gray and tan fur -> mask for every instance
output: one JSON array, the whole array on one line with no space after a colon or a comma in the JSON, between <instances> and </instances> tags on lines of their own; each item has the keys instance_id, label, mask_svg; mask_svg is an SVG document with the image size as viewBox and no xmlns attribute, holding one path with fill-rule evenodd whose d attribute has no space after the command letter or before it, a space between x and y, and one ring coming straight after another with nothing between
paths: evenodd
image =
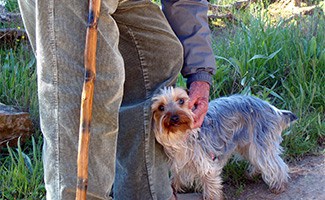
<instances>
[{"instance_id":1,"label":"gray and tan fur","mask_svg":"<svg viewBox=\"0 0 325 200\"><path fill-rule=\"evenodd\" d=\"M288 171L288 167L280 156L282 149L280 145L282 140L281 133L285 129L298 118L289 111L279 109L260 99L250 96L237 95L215 99L209 103L209 109L202 126L200 129L191 129L193 122L193 113L188 107L189 98L185 90L178 88L169 87L162 90L160 94L156 95L153 99L152 109L153 115L153 127L157 141L162 144L169 159L171 170L173 176L172 181L173 186L176 191L181 191L185 188L196 186L198 189L203 189L203 195L205 199L223 199L221 172L230 157L235 153L239 153L251 163L248 169L248 175L252 177L257 174L261 173L263 179L269 186L272 192L279 193L284 191L289 178Z\"/></svg>"}]
</instances>

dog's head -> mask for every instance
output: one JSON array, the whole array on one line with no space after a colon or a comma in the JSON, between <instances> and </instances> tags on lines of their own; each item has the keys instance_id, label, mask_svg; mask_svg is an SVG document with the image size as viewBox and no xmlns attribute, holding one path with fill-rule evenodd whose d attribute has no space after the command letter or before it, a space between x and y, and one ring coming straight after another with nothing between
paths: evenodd
<instances>
[{"instance_id":1,"label":"dog's head","mask_svg":"<svg viewBox=\"0 0 325 200\"><path fill-rule=\"evenodd\" d=\"M168 87L161 90L160 94L156 95L153 99L152 109L154 124L154 129L161 134L168 134L166 135L186 133L187 130L191 129L194 121L193 116L193 112L189 109L188 105L189 101L189 97L185 89L177 88Z\"/></svg>"}]
</instances>

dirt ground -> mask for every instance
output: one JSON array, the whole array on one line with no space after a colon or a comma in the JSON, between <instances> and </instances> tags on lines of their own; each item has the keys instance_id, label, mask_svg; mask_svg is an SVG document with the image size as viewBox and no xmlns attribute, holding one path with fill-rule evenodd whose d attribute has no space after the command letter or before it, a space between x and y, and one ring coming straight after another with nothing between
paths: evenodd
<instances>
[{"instance_id":1,"label":"dirt ground","mask_svg":"<svg viewBox=\"0 0 325 200\"><path fill-rule=\"evenodd\" d=\"M225 194L225 199L228 200L325 200L325 154L318 156L309 156L305 157L301 160L289 165L290 169L290 174L291 178L289 182L288 187L286 191L280 194L275 194L271 193L266 184L261 180L253 182L245 183L245 187L238 189L233 186L229 186L225 185L223 190ZM197 193L193 193L187 194L178 195L178 200L197 200L202 199L202 195Z\"/></svg>"}]
</instances>

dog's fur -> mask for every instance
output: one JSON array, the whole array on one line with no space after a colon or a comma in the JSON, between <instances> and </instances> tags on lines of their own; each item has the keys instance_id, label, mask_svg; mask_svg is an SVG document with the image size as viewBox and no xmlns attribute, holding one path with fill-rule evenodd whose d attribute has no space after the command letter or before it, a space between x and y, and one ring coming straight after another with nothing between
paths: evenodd
<instances>
[{"instance_id":1,"label":"dog's fur","mask_svg":"<svg viewBox=\"0 0 325 200\"><path fill-rule=\"evenodd\" d=\"M236 95L228 97L224 97L214 100L209 103L209 109L201 128L197 129L192 129L193 121L193 113L188 107L189 97L187 93L184 89L170 87L162 89L160 94L156 95L153 99L152 109L153 115L153 129L155 133L156 140L163 146L170 161L172 176L172 185L176 191L181 191L185 188L196 186L203 189L203 195L205 199L223 199L221 172L230 157L236 152L240 154L251 163L248 169L248 175L252 177L257 174L261 173L263 179L269 186L271 190L276 193L280 193L284 190L289 178L288 171L288 167L280 156L282 149L280 145L282 138L280 133L298 118L288 110L280 110L266 102L251 96Z\"/></svg>"}]
</instances>

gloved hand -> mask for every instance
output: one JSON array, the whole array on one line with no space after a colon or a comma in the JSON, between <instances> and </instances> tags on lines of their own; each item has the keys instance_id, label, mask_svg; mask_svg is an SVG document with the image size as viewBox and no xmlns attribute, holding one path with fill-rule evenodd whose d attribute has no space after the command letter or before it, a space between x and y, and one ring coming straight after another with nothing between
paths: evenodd
<instances>
[{"instance_id":1,"label":"gloved hand","mask_svg":"<svg viewBox=\"0 0 325 200\"><path fill-rule=\"evenodd\" d=\"M193 110L194 116L194 124L192 128L197 128L201 127L202 124L205 116L208 110L208 103L209 99L210 85L206 82L200 81L196 81L192 83L191 84L189 90L189 98L190 96L189 108Z\"/></svg>"}]
</instances>

